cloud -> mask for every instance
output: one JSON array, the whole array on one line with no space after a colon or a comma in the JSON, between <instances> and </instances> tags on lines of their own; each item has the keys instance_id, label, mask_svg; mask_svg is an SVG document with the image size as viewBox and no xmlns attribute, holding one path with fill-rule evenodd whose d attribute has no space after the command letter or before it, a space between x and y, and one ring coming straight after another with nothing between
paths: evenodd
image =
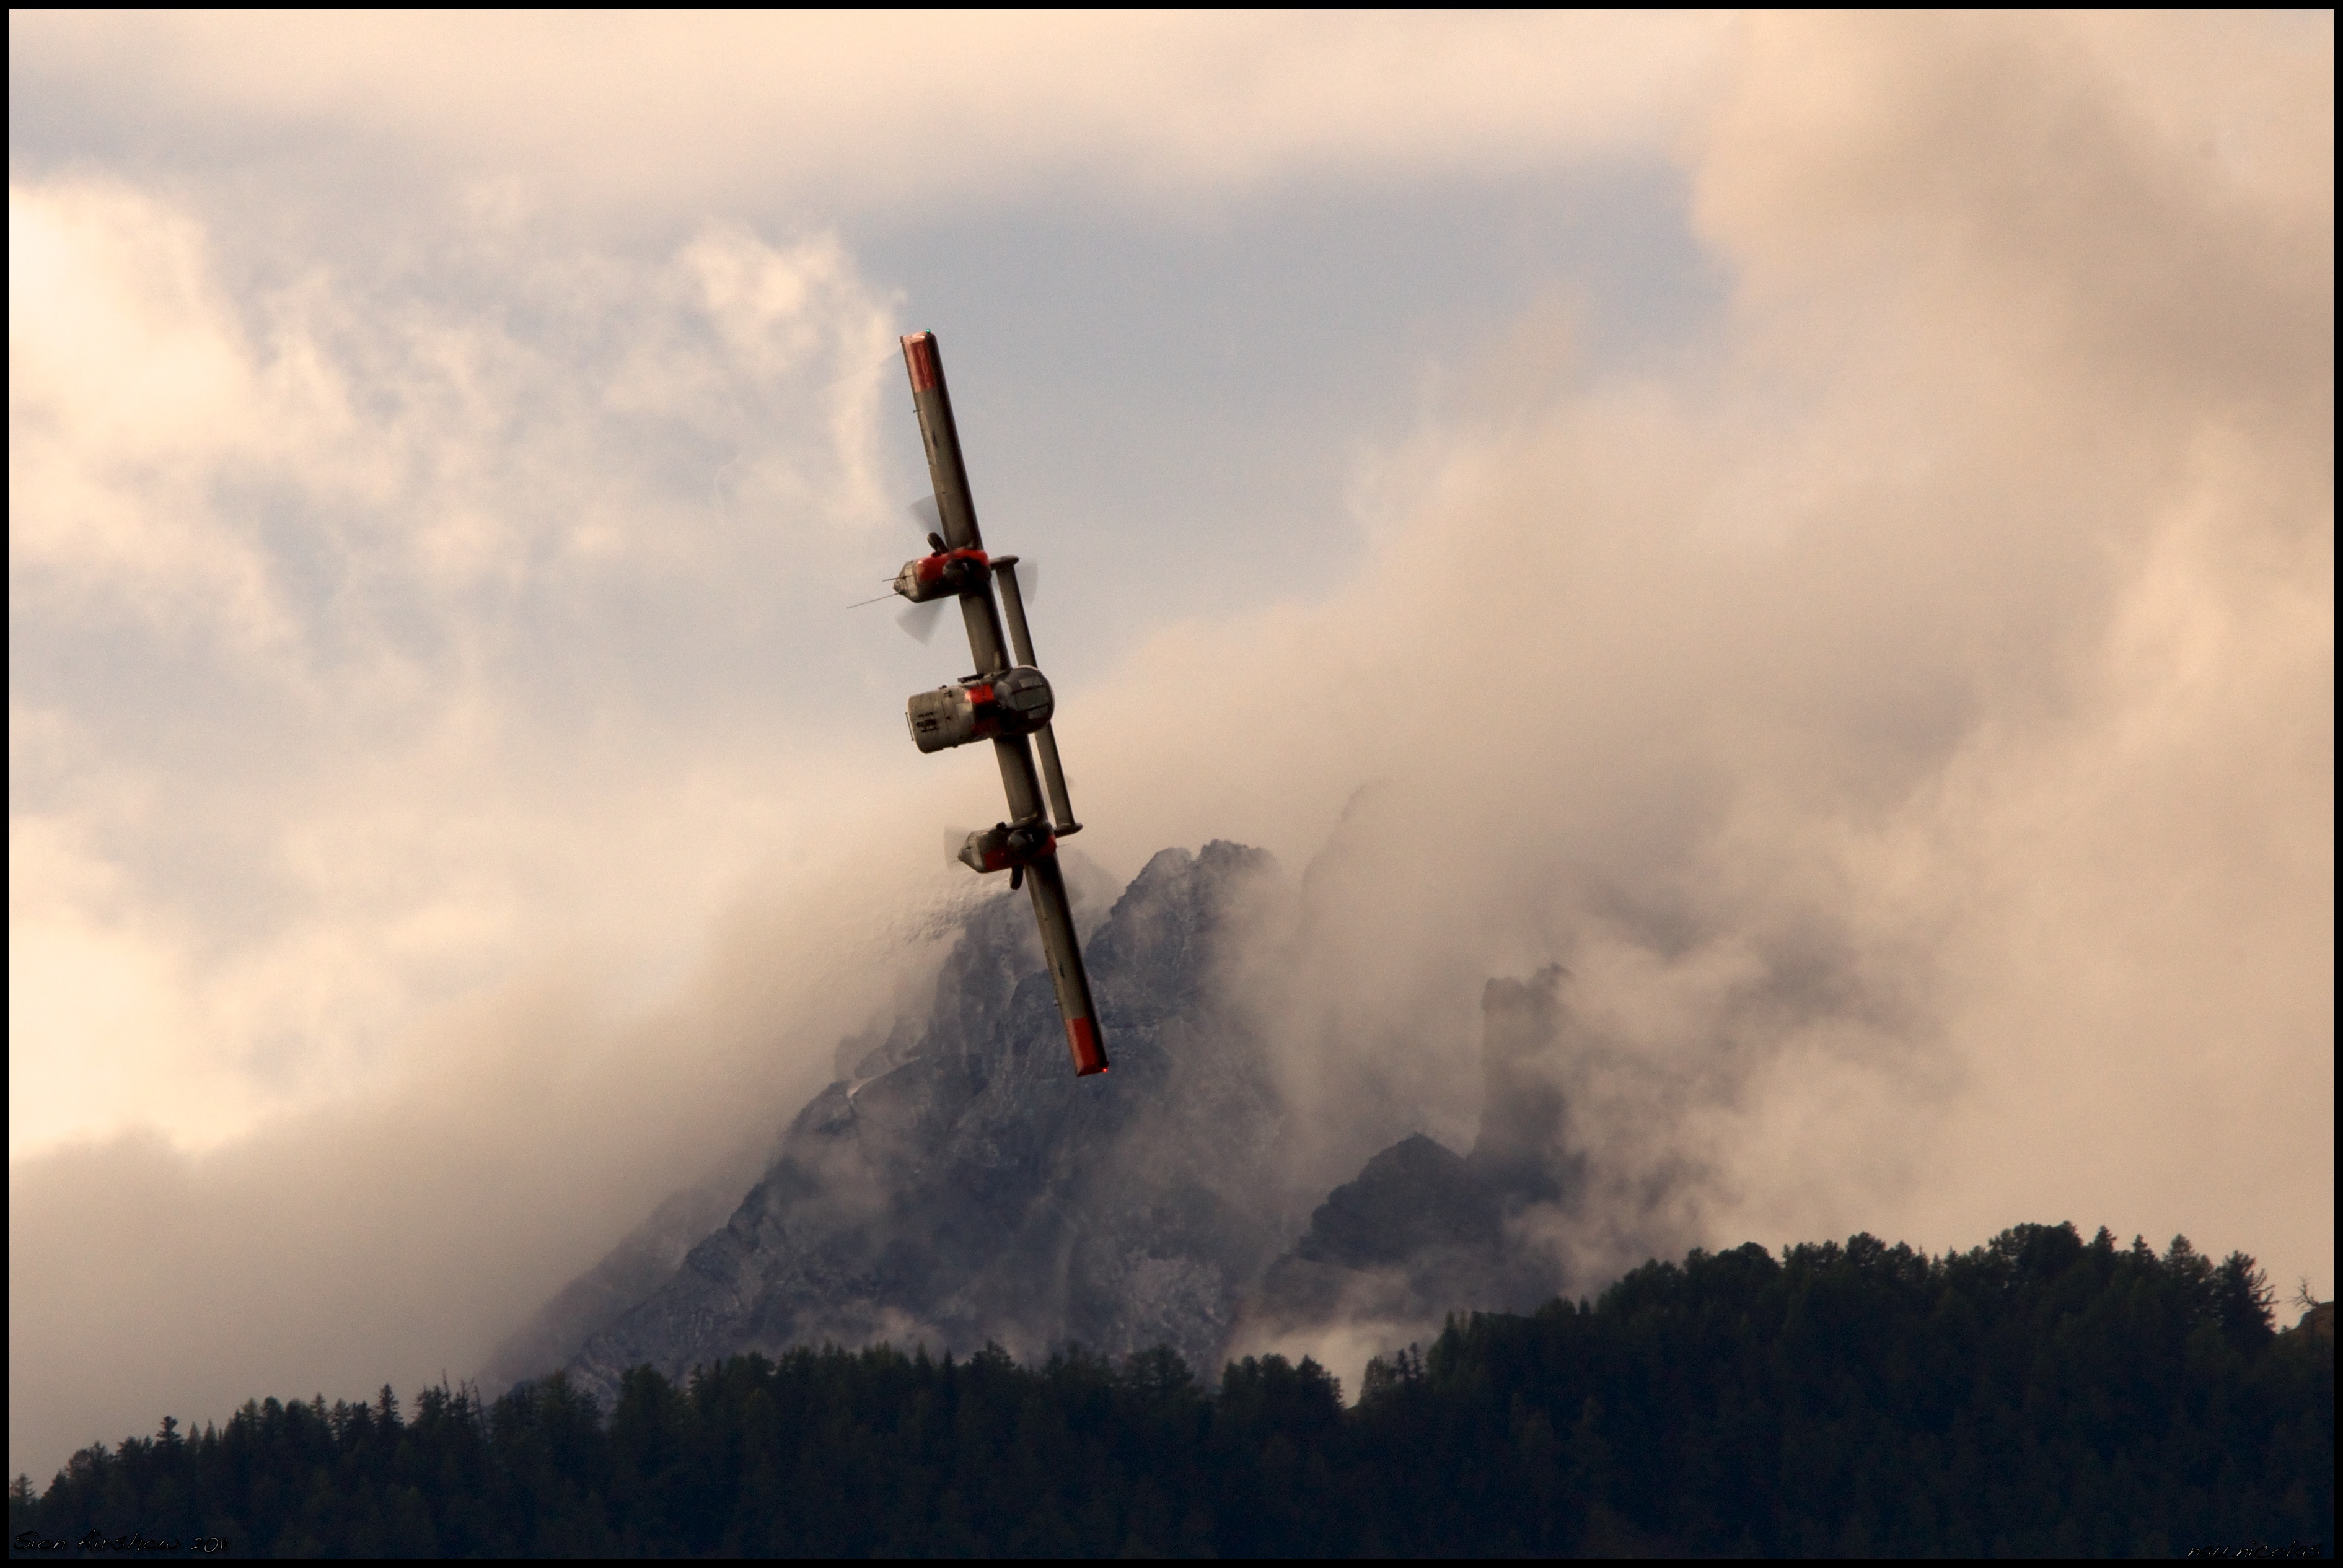
<instances>
[{"instance_id":1,"label":"cloud","mask_svg":"<svg viewBox=\"0 0 2343 1568\"><path fill-rule=\"evenodd\" d=\"M893 328L888 299L826 232L778 240L718 223L649 252L574 251L488 218L450 233L427 263L316 255L255 286L216 238L220 210L86 172L12 181L11 1116L13 1459L35 1471L156 1399L195 1412L287 1376L336 1387L364 1363L401 1382L472 1368L542 1293L638 1219L640 1200L760 1139L770 1110L820 1081L838 1037L912 1003L936 915L960 896L929 839L881 828L943 815L935 787L870 775L867 738L836 718L878 675L791 657L790 621L840 617L840 583L902 529L876 420Z\"/></svg>"},{"instance_id":2,"label":"cloud","mask_svg":"<svg viewBox=\"0 0 2343 1568\"><path fill-rule=\"evenodd\" d=\"M844 1034L892 1013L899 999L863 981L888 971L910 993L941 954L904 925L901 891L920 875L881 855L875 896L867 856L799 868L791 892L819 901L829 920L812 926L790 907L736 908L696 985L658 1010L639 1009L588 960L547 961L506 976L496 992L434 1009L394 1040L398 1061L361 1093L283 1111L209 1150L175 1148L178 1121L62 1144L11 1164L11 1463L40 1473L77 1445L140 1431L164 1410L221 1417L251 1389L343 1387L355 1376L413 1386L475 1372L504 1334L676 1182L733 1165L772 1134L764 1112L806 1094L810 1066Z\"/></svg>"},{"instance_id":3,"label":"cloud","mask_svg":"<svg viewBox=\"0 0 2343 1568\"><path fill-rule=\"evenodd\" d=\"M759 179L803 202L999 200L1064 182L1189 191L1493 168L1635 142L1684 160L1698 232L1734 280L1730 314L1665 360L1574 378L1567 317L1525 318L1371 473L1372 544L1321 600L1154 627L1124 668L1063 683L1061 732L1093 856L1126 869L1166 844L1239 838L1306 868L1291 932L1254 977L1294 1098L1295 1153L1331 1181L1406 1130L1463 1141L1477 1111L1477 998L1487 976L1568 969L1574 1124L1613 1217L1648 1196L1650 1222L1578 1226L1558 1240L1590 1281L1669 1241L1882 1231L1943 1247L2021 1219L2069 1217L2249 1248L2280 1269L2332 1270L2331 34L2289 23L1832 17L1542 33L1265 23L959 24L959 54L826 23L597 24L529 55L530 24L386 20L336 26L11 20L35 87L108 74L172 115L368 136L525 186L508 211L486 185L431 265L333 266L258 294L206 281L203 219L142 187L40 173L19 180L58 288L136 359L154 429L111 438L104 387L29 353L22 403L48 447L26 465L17 638L56 668L12 678L12 958L30 970L23 1070L219 1095L230 1139L173 1148L164 1091L42 1130L12 1181L12 1440L36 1470L96 1431L319 1385L337 1394L463 1365L666 1194L770 1124L844 1031L919 1000L920 961L954 888L900 822L946 820L980 769L913 774L834 715L897 692L851 655L769 676L763 648L881 538L877 381L856 380L889 297L836 242L714 223L651 249L578 243L530 203L748 204ZM56 672L129 624L110 682ZM202 1282L175 1300L137 1290L156 1259ZM138 694L196 688L206 730ZM76 1245L115 1262L70 1277L52 1264Z\"/></svg>"},{"instance_id":4,"label":"cloud","mask_svg":"<svg viewBox=\"0 0 2343 1568\"><path fill-rule=\"evenodd\" d=\"M1069 182L1096 192L1161 194L1261 186L1289 176L1363 178L1535 167L1591 151L1663 143L1702 86L1725 28L1711 18L1133 16L348 17L259 21L229 17L109 21L58 15L11 18L12 56L29 85L65 82L116 105L126 120L276 131L299 126L477 177L518 181L524 198L659 208L797 200L839 212L1031 195Z\"/></svg>"},{"instance_id":5,"label":"cloud","mask_svg":"<svg viewBox=\"0 0 2343 1568\"><path fill-rule=\"evenodd\" d=\"M612 938L679 897L694 920L799 787L824 766L811 734L785 759L709 727L707 662L734 668L777 608L827 584L785 565L860 548L882 506L875 467L877 371L888 347L884 304L828 236L778 247L719 226L649 265L541 257L488 307L325 273L241 308L218 284L201 224L186 211L117 183L76 180L12 186L12 617L35 661L12 682L12 1150L138 1123L168 1125L184 1147L236 1137L265 1106L365 1082L372 1058L424 1008L559 941ZM648 708L692 740L693 764L672 771L596 740ZM701 646L679 657L676 615L689 615ZM666 621L636 604L649 582Z\"/></svg>"},{"instance_id":6,"label":"cloud","mask_svg":"<svg viewBox=\"0 0 2343 1568\"><path fill-rule=\"evenodd\" d=\"M12 185L10 199L11 429L20 447L10 471L12 566L55 573L82 593L109 586L153 618L203 618L231 642L267 645L287 635L263 556L203 504L202 487L213 469L262 455L288 418L306 425L321 400L298 385L300 362L257 363L209 277L200 225L124 187L96 185L41 191Z\"/></svg>"},{"instance_id":7,"label":"cloud","mask_svg":"<svg viewBox=\"0 0 2343 1568\"><path fill-rule=\"evenodd\" d=\"M2268 162L2240 140L2208 163L2233 95L2189 124L2152 47L2107 66L2090 35L2010 22L1757 23L1695 155L1695 211L1740 279L1730 332L1704 362L1552 399L1465 409L1392 463L1394 525L1352 591L1242 624L1167 628L1136 660L1212 695L1212 743L1088 728L1109 705L1070 698L1062 728L1108 845L1133 821L1172 837L1223 833L1310 852L1362 780L1373 779L1319 857L1299 948L1276 971L1296 1081L1334 1173L1413 1121L1461 1142L1474 1110L1473 1007L1482 978L1560 960L1574 973L1580 1127L1622 1190L1694 1162L1708 1171L1687 1241L1887 1230L1947 1246L2033 1211L2200 1234L2327 1268L2331 890L2331 196L2318 142L2331 91L2283 32L2224 38L2229 69L2292 92L2255 102ZM1570 350L1530 325L1489 369ZM2207 1142L2289 1150L2207 1170ZM1354 1094L1362 1060L1385 1063L1387 1099Z\"/></svg>"}]
</instances>

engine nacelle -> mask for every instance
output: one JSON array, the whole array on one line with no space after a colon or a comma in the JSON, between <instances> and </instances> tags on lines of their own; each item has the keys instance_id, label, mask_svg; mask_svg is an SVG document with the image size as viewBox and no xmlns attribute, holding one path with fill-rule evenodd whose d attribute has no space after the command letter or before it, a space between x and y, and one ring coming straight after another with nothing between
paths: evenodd
<instances>
[{"instance_id":1,"label":"engine nacelle","mask_svg":"<svg viewBox=\"0 0 2343 1568\"><path fill-rule=\"evenodd\" d=\"M1029 735L1049 723L1053 712L1053 697L1045 677L1036 668L1023 665L992 677L975 677L910 698L906 719L912 739L922 752L932 752L997 737Z\"/></svg>"},{"instance_id":2,"label":"engine nacelle","mask_svg":"<svg viewBox=\"0 0 2343 1568\"><path fill-rule=\"evenodd\" d=\"M918 604L973 591L983 586L990 570L988 555L980 549L943 550L907 562L893 582L894 592Z\"/></svg>"},{"instance_id":3,"label":"engine nacelle","mask_svg":"<svg viewBox=\"0 0 2343 1568\"><path fill-rule=\"evenodd\" d=\"M958 859L979 872L993 872L1007 869L1020 870L1055 852L1056 838L1050 826L1043 820L1013 825L1003 823L969 834Z\"/></svg>"}]
</instances>

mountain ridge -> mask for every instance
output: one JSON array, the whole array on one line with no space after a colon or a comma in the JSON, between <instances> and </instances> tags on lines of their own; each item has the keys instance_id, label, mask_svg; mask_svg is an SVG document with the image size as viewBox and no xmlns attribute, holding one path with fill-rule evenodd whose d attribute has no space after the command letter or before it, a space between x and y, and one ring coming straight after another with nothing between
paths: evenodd
<instances>
[{"instance_id":1,"label":"mountain ridge","mask_svg":"<svg viewBox=\"0 0 2343 1568\"><path fill-rule=\"evenodd\" d=\"M1420 1132L1403 1135L1313 1203L1283 1159L1287 1112L1262 1030L1233 978L1257 901L1282 876L1266 852L1220 840L1155 855L1093 929L1085 945L1115 1067L1102 1081L1066 1073L1052 995L1021 900L1003 896L976 907L942 966L927 1022L841 1043L838 1076L793 1117L737 1203L722 1201L723 1174L678 1195L501 1345L483 1378L499 1387L558 1367L608 1404L627 1367L649 1363L672 1378L731 1354L804 1343L919 1342L963 1353L994 1342L1028 1360L1071 1342L1112 1355L1167 1345L1201 1366L1247 1342L1285 1341L1363 1318L1398 1344L1459 1308L1532 1307L1564 1282L1554 1260L1516 1235L1524 1208L1558 1200L1568 1179L1558 1094L1536 1065L1558 1030L1560 970L1487 985L1482 1001L1489 1110L1471 1151L1460 1155Z\"/></svg>"}]
</instances>

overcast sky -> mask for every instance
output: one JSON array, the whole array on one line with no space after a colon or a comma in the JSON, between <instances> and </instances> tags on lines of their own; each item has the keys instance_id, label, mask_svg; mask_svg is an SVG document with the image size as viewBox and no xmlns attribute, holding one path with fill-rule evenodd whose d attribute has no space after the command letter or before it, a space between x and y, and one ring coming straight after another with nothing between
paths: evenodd
<instances>
[{"instance_id":1,"label":"overcast sky","mask_svg":"<svg viewBox=\"0 0 2343 1568\"><path fill-rule=\"evenodd\" d=\"M2332 27L2316 18L96 17L11 14L11 1461L43 1475L75 1445L280 1395L463 1375L554 1287L823 1079L839 1034L916 1006L935 930L974 881L943 865L943 829L997 813L989 760L912 752L900 701L959 667L865 607L914 545L922 475L895 337L940 334L989 544L1041 563L1036 624L1092 861L1121 879L1162 847L1239 838L1346 892L1279 980L1278 1040L1305 1084L1356 1052L1418 1083L1423 1130L1469 1133L1479 982L1566 963L1619 1173L1690 1160L1708 1173L1685 1222L1721 1245L1872 1231L1940 1249L2036 1219L2255 1251L2284 1285L2332 1286Z\"/></svg>"}]
</instances>

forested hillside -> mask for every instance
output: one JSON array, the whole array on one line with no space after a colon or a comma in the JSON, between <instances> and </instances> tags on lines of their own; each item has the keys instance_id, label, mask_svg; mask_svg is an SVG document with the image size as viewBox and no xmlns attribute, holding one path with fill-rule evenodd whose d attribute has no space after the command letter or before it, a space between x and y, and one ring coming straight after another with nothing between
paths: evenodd
<instances>
[{"instance_id":1,"label":"forested hillside","mask_svg":"<svg viewBox=\"0 0 2343 1568\"><path fill-rule=\"evenodd\" d=\"M218 1537L236 1554L1447 1554L1652 1552L1825 1554L2173 1553L2202 1546L2334 1542L2334 1365L2331 1336L2273 1331L2270 1295L2249 1258L2215 1263L2178 1239L2165 1253L2062 1227L2021 1226L1971 1251L1935 1259L1865 1236L1770 1256L1757 1246L1640 1268L1591 1302L1456 1322L1430 1348L1373 1363L1354 1407L1314 1363L1247 1359L1207 1386L1167 1350L1110 1363L1072 1352L1028 1368L996 1352L958 1360L886 1349L733 1358L674 1386L646 1368L628 1373L609 1416L558 1378L483 1402L466 1390L425 1389L405 1413L388 1388L373 1403L250 1402L221 1429L135 1439L80 1452L44 1492L15 1484L9 1527L20 1553L96 1532L164 1541Z\"/></svg>"}]
</instances>

